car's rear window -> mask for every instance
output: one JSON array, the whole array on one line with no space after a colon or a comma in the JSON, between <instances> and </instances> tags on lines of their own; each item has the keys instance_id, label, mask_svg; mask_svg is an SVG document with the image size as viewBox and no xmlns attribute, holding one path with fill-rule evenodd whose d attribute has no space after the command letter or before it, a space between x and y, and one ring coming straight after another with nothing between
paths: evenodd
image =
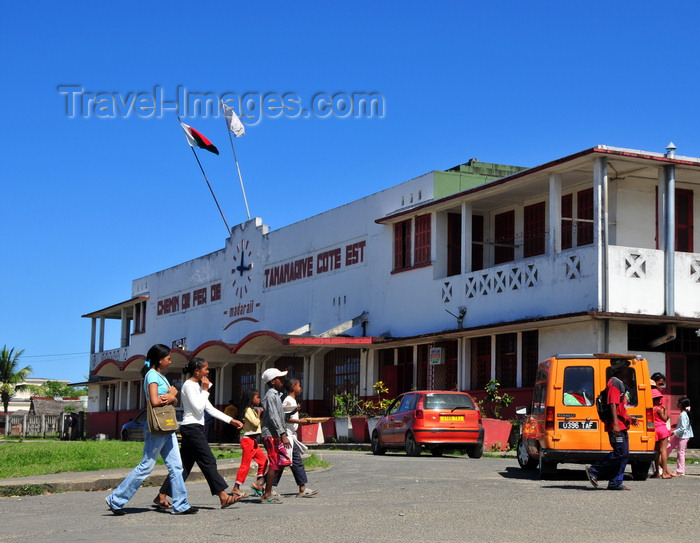
<instances>
[{"instance_id":1,"label":"car's rear window","mask_svg":"<svg viewBox=\"0 0 700 543\"><path fill-rule=\"evenodd\" d=\"M469 395L463 394L455 394L435 393L433 394L426 394L424 401L424 409L438 409L442 410L465 409L471 410L475 409L474 404Z\"/></svg>"}]
</instances>

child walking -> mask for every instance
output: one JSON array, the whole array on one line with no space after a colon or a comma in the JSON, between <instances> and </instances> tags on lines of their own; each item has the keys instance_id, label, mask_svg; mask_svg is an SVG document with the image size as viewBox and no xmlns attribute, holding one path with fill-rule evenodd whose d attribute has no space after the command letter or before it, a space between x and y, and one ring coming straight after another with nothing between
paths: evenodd
<instances>
[{"instance_id":1,"label":"child walking","mask_svg":"<svg viewBox=\"0 0 700 543\"><path fill-rule=\"evenodd\" d=\"M240 487L244 484L250 469L252 460L257 464L257 480L250 486L257 495L262 495L264 488L264 475L268 466L268 461L264 451L259 445L261 434L261 401L259 391L255 390L244 390L239 410L243 415L240 443L242 451L242 456L235 483L231 493L242 498L249 496Z\"/></svg>"},{"instance_id":2,"label":"child walking","mask_svg":"<svg viewBox=\"0 0 700 543\"><path fill-rule=\"evenodd\" d=\"M675 429L672 433L666 454L670 454L677 447L677 466L675 475L680 476L685 475L685 452L689 439L695 437L691 425L691 419L690 415L691 405L689 398L684 396L679 399L677 403L680 412Z\"/></svg>"}]
</instances>

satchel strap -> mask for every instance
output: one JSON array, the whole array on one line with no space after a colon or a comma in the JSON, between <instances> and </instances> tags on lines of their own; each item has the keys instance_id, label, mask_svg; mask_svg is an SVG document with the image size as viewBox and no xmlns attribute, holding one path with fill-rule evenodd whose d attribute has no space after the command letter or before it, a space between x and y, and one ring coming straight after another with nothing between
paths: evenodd
<instances>
[{"instance_id":1,"label":"satchel strap","mask_svg":"<svg viewBox=\"0 0 700 543\"><path fill-rule=\"evenodd\" d=\"M170 388L170 384L168 380L159 372L152 368L149 370L146 375L153 371L157 375L159 379L161 379L166 386L166 390ZM144 378L144 392L148 397L148 392L146 384L146 380Z\"/></svg>"}]
</instances>

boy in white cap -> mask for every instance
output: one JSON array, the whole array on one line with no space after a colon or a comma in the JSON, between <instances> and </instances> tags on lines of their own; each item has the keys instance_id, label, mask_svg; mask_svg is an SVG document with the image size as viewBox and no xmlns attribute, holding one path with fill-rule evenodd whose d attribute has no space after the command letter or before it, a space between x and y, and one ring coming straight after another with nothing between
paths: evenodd
<instances>
[{"instance_id":1,"label":"boy in white cap","mask_svg":"<svg viewBox=\"0 0 700 543\"><path fill-rule=\"evenodd\" d=\"M261 497L264 504L277 504L282 502L279 498L272 495L274 480L277 472L280 468L279 463L278 448L281 441L285 446L289 447L284 413L281 398L284 384L281 378L287 375L288 371L281 371L275 368L269 368L262 373L262 381L268 385L268 389L262 401L261 405L264 410L261 423L262 427L261 436L268 456L269 466L265 478L265 488Z\"/></svg>"}]
</instances>

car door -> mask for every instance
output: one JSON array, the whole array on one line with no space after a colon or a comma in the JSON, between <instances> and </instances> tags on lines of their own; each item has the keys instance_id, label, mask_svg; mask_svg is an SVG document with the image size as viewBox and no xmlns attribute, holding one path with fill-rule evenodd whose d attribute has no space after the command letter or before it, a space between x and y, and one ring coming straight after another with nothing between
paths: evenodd
<instances>
[{"instance_id":1,"label":"car door","mask_svg":"<svg viewBox=\"0 0 700 543\"><path fill-rule=\"evenodd\" d=\"M383 444L391 445L396 443L395 430L395 419L404 396L405 395L399 395L392 403L389 407L385 416L381 420L379 424L379 431Z\"/></svg>"},{"instance_id":2,"label":"car door","mask_svg":"<svg viewBox=\"0 0 700 543\"><path fill-rule=\"evenodd\" d=\"M601 426L595 406L595 385L596 381L595 368L598 366L589 359L581 360L569 360L557 367L563 372L556 374L553 387L554 401L556 408L556 417L552 431L552 437L551 448L563 450L598 450L600 446Z\"/></svg>"},{"instance_id":3,"label":"car door","mask_svg":"<svg viewBox=\"0 0 700 543\"><path fill-rule=\"evenodd\" d=\"M396 443L403 443L406 432L413 426L415 414L415 409L419 395L415 393L406 393L403 397L393 421L393 434Z\"/></svg>"}]
</instances>

